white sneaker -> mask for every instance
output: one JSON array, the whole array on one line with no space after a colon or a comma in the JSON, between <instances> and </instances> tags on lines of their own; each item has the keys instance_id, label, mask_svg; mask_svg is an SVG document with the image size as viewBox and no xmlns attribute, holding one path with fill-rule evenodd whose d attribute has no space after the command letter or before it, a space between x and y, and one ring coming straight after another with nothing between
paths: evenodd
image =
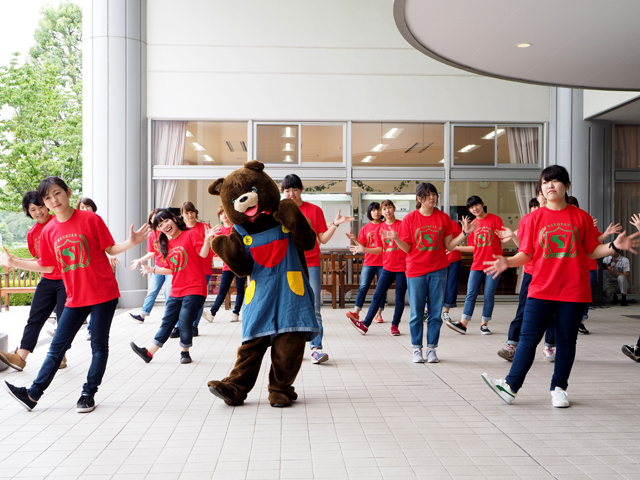
<instances>
[{"instance_id":1,"label":"white sneaker","mask_svg":"<svg viewBox=\"0 0 640 480\"><path fill-rule=\"evenodd\" d=\"M559 387L555 387L555 389L550 392L552 399L552 403L553 407L560 408L565 408L570 406L568 399L567 392Z\"/></svg>"},{"instance_id":2,"label":"white sneaker","mask_svg":"<svg viewBox=\"0 0 640 480\"><path fill-rule=\"evenodd\" d=\"M239 314L233 313L232 314L230 320L230 322L238 322L239 320Z\"/></svg>"},{"instance_id":3,"label":"white sneaker","mask_svg":"<svg viewBox=\"0 0 640 480\"><path fill-rule=\"evenodd\" d=\"M427 351L426 355L426 359L427 363L439 363L439 360L437 356L436 351L434 348L428 348Z\"/></svg>"},{"instance_id":4,"label":"white sneaker","mask_svg":"<svg viewBox=\"0 0 640 480\"><path fill-rule=\"evenodd\" d=\"M413 360L412 358L413 363L424 363L424 359L422 353L422 349L418 348L414 348L413 351Z\"/></svg>"},{"instance_id":5,"label":"white sneaker","mask_svg":"<svg viewBox=\"0 0 640 480\"><path fill-rule=\"evenodd\" d=\"M442 320L445 322L451 322L451 318L449 314L449 312L443 312L442 315Z\"/></svg>"},{"instance_id":6,"label":"white sneaker","mask_svg":"<svg viewBox=\"0 0 640 480\"><path fill-rule=\"evenodd\" d=\"M47 330L47 334L48 334L53 337L55 336L56 328L52 328L54 329L49 329Z\"/></svg>"},{"instance_id":7,"label":"white sneaker","mask_svg":"<svg viewBox=\"0 0 640 480\"><path fill-rule=\"evenodd\" d=\"M215 317L216 316L212 315L210 311L204 311L202 317L210 323L211 323L214 321Z\"/></svg>"},{"instance_id":8,"label":"white sneaker","mask_svg":"<svg viewBox=\"0 0 640 480\"><path fill-rule=\"evenodd\" d=\"M508 404L511 404L515 398L517 394L512 391L511 388L504 379L491 379L487 373L483 373L482 377L489 387Z\"/></svg>"},{"instance_id":9,"label":"white sneaker","mask_svg":"<svg viewBox=\"0 0 640 480\"><path fill-rule=\"evenodd\" d=\"M57 321L57 318L55 316L52 316L48 317L47 321L52 324L55 325Z\"/></svg>"}]
</instances>

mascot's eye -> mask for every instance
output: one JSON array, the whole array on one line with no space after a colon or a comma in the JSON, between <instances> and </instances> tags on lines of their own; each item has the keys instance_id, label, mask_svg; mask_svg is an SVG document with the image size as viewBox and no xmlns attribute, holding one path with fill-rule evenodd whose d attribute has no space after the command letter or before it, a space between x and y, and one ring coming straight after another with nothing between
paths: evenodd
<instances>
[{"instance_id":1,"label":"mascot's eye","mask_svg":"<svg viewBox=\"0 0 640 480\"><path fill-rule=\"evenodd\" d=\"M231 200L232 204L235 203L236 199L237 198L234 198Z\"/></svg>"},{"instance_id":2,"label":"mascot's eye","mask_svg":"<svg viewBox=\"0 0 640 480\"><path fill-rule=\"evenodd\" d=\"M256 187L252 187L252 191L256 193L257 193L257 188Z\"/></svg>"}]
</instances>

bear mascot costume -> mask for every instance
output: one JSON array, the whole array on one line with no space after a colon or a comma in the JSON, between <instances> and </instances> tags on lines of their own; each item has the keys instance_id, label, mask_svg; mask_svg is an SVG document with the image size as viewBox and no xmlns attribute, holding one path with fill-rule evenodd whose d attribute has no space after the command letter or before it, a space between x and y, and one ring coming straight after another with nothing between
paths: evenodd
<instances>
[{"instance_id":1,"label":"bear mascot costume","mask_svg":"<svg viewBox=\"0 0 640 480\"><path fill-rule=\"evenodd\" d=\"M264 354L271 345L271 368L269 374L269 401L272 407L288 407L297 397L293 383L301 367L306 342L318 335L320 330L314 313L313 294L309 282L304 252L315 247L316 235L294 201L289 199L281 200L278 186L264 171L264 165L257 161L249 161L226 177L214 181L208 188L209 194L220 196L227 217L234 225L231 234L215 236L211 241L212 249L237 276L250 276L251 280L246 290L243 309L242 344L238 349L236 362L230 374L221 381L213 380L208 383L210 392L232 406L242 405L257 379Z\"/></svg>"}]
</instances>

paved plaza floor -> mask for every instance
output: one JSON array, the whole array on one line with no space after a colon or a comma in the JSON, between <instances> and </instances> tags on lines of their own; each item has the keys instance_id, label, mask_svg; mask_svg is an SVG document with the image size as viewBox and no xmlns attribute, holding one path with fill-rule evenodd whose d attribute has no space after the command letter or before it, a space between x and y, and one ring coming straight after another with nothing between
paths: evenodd
<instances>
[{"instance_id":1,"label":"paved plaza floor","mask_svg":"<svg viewBox=\"0 0 640 480\"><path fill-rule=\"evenodd\" d=\"M541 345L528 377L513 406L507 405L485 385L480 376L484 371L502 379L510 365L495 354L504 341L516 304L496 304L491 336L482 336L475 320L465 337L442 326L438 364L413 364L408 331L409 311L405 311L398 338L390 336L390 309L385 314L385 324L375 324L364 337L347 322L345 311L323 307L327 364L313 365L307 355L295 384L299 397L292 407L280 410L269 406L267 391L269 361L266 357L257 383L243 407L228 407L205 387L208 380L224 378L232 366L241 340L241 323L229 323L230 311L220 313L213 324L203 320L192 350L193 364L180 365L178 340L170 340L147 365L129 349L129 341L148 346L159 325L163 310L158 305L143 326L129 319L128 310L118 310L111 332L109 365L92 414L77 414L75 408L92 357L83 327L67 355L69 367L59 372L33 412L28 412L0 389L0 478L95 479L103 478L162 479L461 479L465 478L586 479L640 479L640 366L621 354L621 345L634 343L640 333L640 305L592 310L587 324L592 334L579 336L577 356L568 389L571 408L553 409L548 389L554 365L543 359ZM0 381L29 386L48 351L45 332L22 373L10 369L0 372ZM9 332L11 347L17 345L29 308L16 307L0 314L0 331ZM460 307L451 311L455 320L462 314Z\"/></svg>"}]
</instances>

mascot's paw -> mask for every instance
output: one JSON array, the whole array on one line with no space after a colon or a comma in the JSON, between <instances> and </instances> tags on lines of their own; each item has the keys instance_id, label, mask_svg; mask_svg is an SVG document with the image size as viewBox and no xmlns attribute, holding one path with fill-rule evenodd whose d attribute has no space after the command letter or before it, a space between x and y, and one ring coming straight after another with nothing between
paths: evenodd
<instances>
[{"instance_id":1,"label":"mascot's paw","mask_svg":"<svg viewBox=\"0 0 640 480\"><path fill-rule=\"evenodd\" d=\"M281 408L290 406L292 402L296 398L292 398L288 395L278 392L273 392L268 395L271 407L277 407ZM293 394L297 399L297 394L293 393Z\"/></svg>"},{"instance_id":2,"label":"mascot's paw","mask_svg":"<svg viewBox=\"0 0 640 480\"><path fill-rule=\"evenodd\" d=\"M228 387L219 381L209 381L208 384L209 390L212 394L221 399L229 406L238 406L244 404L244 399L237 400L233 398L234 396L232 389Z\"/></svg>"}]
</instances>

